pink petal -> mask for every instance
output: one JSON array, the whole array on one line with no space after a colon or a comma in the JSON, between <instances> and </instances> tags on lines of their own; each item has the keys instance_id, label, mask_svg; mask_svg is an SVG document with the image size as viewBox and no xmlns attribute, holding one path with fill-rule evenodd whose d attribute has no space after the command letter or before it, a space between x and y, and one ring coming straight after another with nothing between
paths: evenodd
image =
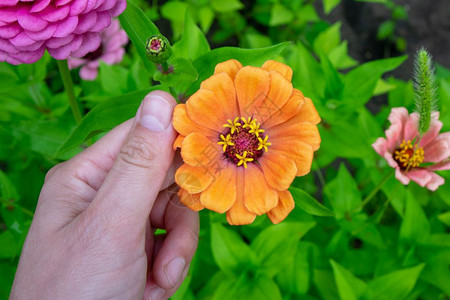
<instances>
[{"instance_id":1,"label":"pink petal","mask_svg":"<svg viewBox=\"0 0 450 300\"><path fill-rule=\"evenodd\" d=\"M404 174L402 172L399 168L396 168L395 175L395 176L401 183L405 185L409 184L410 180L411 179Z\"/></svg>"},{"instance_id":2,"label":"pink petal","mask_svg":"<svg viewBox=\"0 0 450 300\"><path fill-rule=\"evenodd\" d=\"M71 42L75 36L76 35L71 34L70 35L63 37L59 38L55 37L52 38L47 41L46 45L51 48L57 48L65 45Z\"/></svg>"},{"instance_id":3,"label":"pink petal","mask_svg":"<svg viewBox=\"0 0 450 300\"><path fill-rule=\"evenodd\" d=\"M126 8L127 3L126 0L118 0L118 1L114 8L110 11L110 15L113 17L116 17L120 15Z\"/></svg>"},{"instance_id":4,"label":"pink petal","mask_svg":"<svg viewBox=\"0 0 450 300\"><path fill-rule=\"evenodd\" d=\"M429 167L428 168L428 169L433 171L444 170L450 170L450 158L439 163L433 165Z\"/></svg>"},{"instance_id":5,"label":"pink petal","mask_svg":"<svg viewBox=\"0 0 450 300\"><path fill-rule=\"evenodd\" d=\"M55 2L55 6L62 6L72 1L73 0L56 0Z\"/></svg>"},{"instance_id":6,"label":"pink petal","mask_svg":"<svg viewBox=\"0 0 450 300\"><path fill-rule=\"evenodd\" d=\"M450 156L450 132L446 132L441 134L424 148L425 157L424 162L433 162L437 163L446 159Z\"/></svg>"},{"instance_id":7,"label":"pink petal","mask_svg":"<svg viewBox=\"0 0 450 300\"><path fill-rule=\"evenodd\" d=\"M44 41L37 41L32 44L27 46L16 46L16 48L18 51L22 51L29 52L38 50L44 43Z\"/></svg>"},{"instance_id":8,"label":"pink petal","mask_svg":"<svg viewBox=\"0 0 450 300\"><path fill-rule=\"evenodd\" d=\"M71 4L70 13L71 16L80 15L86 7L88 3L86 0L76 0Z\"/></svg>"},{"instance_id":9,"label":"pink petal","mask_svg":"<svg viewBox=\"0 0 450 300\"><path fill-rule=\"evenodd\" d=\"M82 34L87 32L96 24L97 20L97 13L94 11L87 14L81 15L80 14L79 21L77 28L74 31L75 34Z\"/></svg>"},{"instance_id":10,"label":"pink petal","mask_svg":"<svg viewBox=\"0 0 450 300\"><path fill-rule=\"evenodd\" d=\"M431 179L427 184L426 186L429 190L434 191L441 185L443 185L445 182L444 178L434 173L430 173L431 175Z\"/></svg>"},{"instance_id":11,"label":"pink petal","mask_svg":"<svg viewBox=\"0 0 450 300\"><path fill-rule=\"evenodd\" d=\"M10 54L11 57L23 63L27 63L28 64L33 63L37 61L41 58L45 51L45 47L43 45L42 47L34 51L26 52L26 51Z\"/></svg>"},{"instance_id":12,"label":"pink petal","mask_svg":"<svg viewBox=\"0 0 450 300\"><path fill-rule=\"evenodd\" d=\"M387 151L387 140L381 137L377 139L372 145L373 148L379 155L384 156L384 155Z\"/></svg>"},{"instance_id":13,"label":"pink petal","mask_svg":"<svg viewBox=\"0 0 450 300\"><path fill-rule=\"evenodd\" d=\"M29 9L28 7L24 7L17 12L18 23L26 30L33 31L39 31L44 29L48 26L48 22L40 17L38 15L29 13Z\"/></svg>"},{"instance_id":14,"label":"pink petal","mask_svg":"<svg viewBox=\"0 0 450 300\"><path fill-rule=\"evenodd\" d=\"M392 153L400 144L403 139L403 128L401 124L397 123L395 123L390 126L385 132L386 137L387 141L387 147L388 151Z\"/></svg>"},{"instance_id":15,"label":"pink petal","mask_svg":"<svg viewBox=\"0 0 450 300\"><path fill-rule=\"evenodd\" d=\"M18 23L13 23L15 24L12 24L0 27L0 38L9 39L14 37L18 35L21 31L22 30L19 25L16 24Z\"/></svg>"},{"instance_id":16,"label":"pink petal","mask_svg":"<svg viewBox=\"0 0 450 300\"><path fill-rule=\"evenodd\" d=\"M40 13L40 15L43 19L48 21L51 22L57 22L65 19L69 14L70 10L70 6L65 6L56 8L50 5Z\"/></svg>"},{"instance_id":17,"label":"pink petal","mask_svg":"<svg viewBox=\"0 0 450 300\"><path fill-rule=\"evenodd\" d=\"M80 76L82 79L90 81L95 80L98 74L98 70L97 69L93 69L89 68L86 66L85 66L80 69Z\"/></svg>"},{"instance_id":18,"label":"pink petal","mask_svg":"<svg viewBox=\"0 0 450 300\"><path fill-rule=\"evenodd\" d=\"M403 139L407 141L411 141L415 138L419 138L418 128L419 114L417 113L412 113L408 119L406 121L404 125L404 130Z\"/></svg>"},{"instance_id":19,"label":"pink petal","mask_svg":"<svg viewBox=\"0 0 450 300\"><path fill-rule=\"evenodd\" d=\"M54 37L64 37L70 34L74 31L78 24L78 16L72 16L74 17L69 17L60 23L59 24L57 29L55 33L54 32Z\"/></svg>"},{"instance_id":20,"label":"pink petal","mask_svg":"<svg viewBox=\"0 0 450 300\"><path fill-rule=\"evenodd\" d=\"M7 6L14 6L20 1L18 0L1 0L0 5L0 7Z\"/></svg>"},{"instance_id":21,"label":"pink petal","mask_svg":"<svg viewBox=\"0 0 450 300\"><path fill-rule=\"evenodd\" d=\"M54 34L58 26L57 24L49 24L44 30L37 32L35 32L25 31L25 34L30 38L37 41L41 41L50 39Z\"/></svg>"},{"instance_id":22,"label":"pink petal","mask_svg":"<svg viewBox=\"0 0 450 300\"><path fill-rule=\"evenodd\" d=\"M67 58L69 69L74 69L86 63L86 60L81 58L69 57Z\"/></svg>"},{"instance_id":23,"label":"pink petal","mask_svg":"<svg viewBox=\"0 0 450 300\"><path fill-rule=\"evenodd\" d=\"M7 53L17 53L18 51L11 43L9 40L1 39L0 40L0 50L3 51Z\"/></svg>"},{"instance_id":24,"label":"pink petal","mask_svg":"<svg viewBox=\"0 0 450 300\"><path fill-rule=\"evenodd\" d=\"M28 37L29 36L24 33L26 32L21 32L9 41L15 46L19 46L24 47L28 46L33 45L36 41Z\"/></svg>"},{"instance_id":25,"label":"pink petal","mask_svg":"<svg viewBox=\"0 0 450 300\"><path fill-rule=\"evenodd\" d=\"M399 168L398 164L393 158L392 154L388 152L386 152L383 157L384 157L390 167L391 166L393 168Z\"/></svg>"},{"instance_id":26,"label":"pink petal","mask_svg":"<svg viewBox=\"0 0 450 300\"><path fill-rule=\"evenodd\" d=\"M116 5L116 1L114 0L107 0L96 10L101 11L106 11L111 9Z\"/></svg>"},{"instance_id":27,"label":"pink petal","mask_svg":"<svg viewBox=\"0 0 450 300\"><path fill-rule=\"evenodd\" d=\"M96 0L84 0L87 1L87 4L85 8L82 13L88 13L93 10L96 4Z\"/></svg>"},{"instance_id":28,"label":"pink petal","mask_svg":"<svg viewBox=\"0 0 450 300\"><path fill-rule=\"evenodd\" d=\"M2 8L0 11L0 20L6 23L10 23L18 21L17 20L17 9L13 8Z\"/></svg>"},{"instance_id":29,"label":"pink petal","mask_svg":"<svg viewBox=\"0 0 450 300\"><path fill-rule=\"evenodd\" d=\"M32 13L40 12L44 9L50 4L51 0L36 0L32 7L30 11Z\"/></svg>"},{"instance_id":30,"label":"pink petal","mask_svg":"<svg viewBox=\"0 0 450 300\"><path fill-rule=\"evenodd\" d=\"M113 65L111 64L116 64L121 62L123 58L125 51L123 48L120 48L115 51L110 53L104 53L106 54L102 55L101 60L102 60L107 63Z\"/></svg>"},{"instance_id":31,"label":"pink petal","mask_svg":"<svg viewBox=\"0 0 450 300\"><path fill-rule=\"evenodd\" d=\"M414 169L409 171L406 174L409 178L417 183L421 186L423 187L428 184L431 180L432 178L431 174L433 173L429 171L424 169Z\"/></svg>"},{"instance_id":32,"label":"pink petal","mask_svg":"<svg viewBox=\"0 0 450 300\"><path fill-rule=\"evenodd\" d=\"M90 29L91 32L101 32L111 24L111 18L108 12L99 12L97 15L97 23L91 28Z\"/></svg>"},{"instance_id":33,"label":"pink petal","mask_svg":"<svg viewBox=\"0 0 450 300\"><path fill-rule=\"evenodd\" d=\"M436 138L443 125L441 121L438 120L439 116L439 112L433 112L429 130L423 136L421 140L420 145L422 147L424 147L434 139Z\"/></svg>"},{"instance_id":34,"label":"pink petal","mask_svg":"<svg viewBox=\"0 0 450 300\"><path fill-rule=\"evenodd\" d=\"M63 46L56 48L48 48L48 51L51 56L56 59L61 60L66 59L75 51L79 48L82 43L82 37L80 36L76 36L71 42Z\"/></svg>"},{"instance_id":35,"label":"pink petal","mask_svg":"<svg viewBox=\"0 0 450 300\"><path fill-rule=\"evenodd\" d=\"M101 42L100 34L96 33L92 33L90 32L83 35L83 41L81 45L78 50L73 53L72 56L77 57L82 57L86 55L87 53L95 51L100 46Z\"/></svg>"}]
</instances>

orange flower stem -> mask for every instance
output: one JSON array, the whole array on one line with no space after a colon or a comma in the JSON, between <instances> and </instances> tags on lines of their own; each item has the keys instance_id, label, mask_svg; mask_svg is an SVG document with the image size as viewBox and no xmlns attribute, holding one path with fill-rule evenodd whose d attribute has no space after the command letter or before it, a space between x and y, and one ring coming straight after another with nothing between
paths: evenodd
<instances>
[{"instance_id":1,"label":"orange flower stem","mask_svg":"<svg viewBox=\"0 0 450 300\"><path fill-rule=\"evenodd\" d=\"M72 79L70 73L68 66L67 60L57 60L58 68L59 66L60 73L63 83L69 102L74 118L77 124L80 124L82 120L82 116L74 91Z\"/></svg>"},{"instance_id":2,"label":"orange flower stem","mask_svg":"<svg viewBox=\"0 0 450 300\"><path fill-rule=\"evenodd\" d=\"M363 208L364 208L364 206L370 202L370 201L384 185L390 178L393 174L394 174L395 170L390 170L385 176L366 197L362 202L355 210L354 212L358 211Z\"/></svg>"}]
</instances>

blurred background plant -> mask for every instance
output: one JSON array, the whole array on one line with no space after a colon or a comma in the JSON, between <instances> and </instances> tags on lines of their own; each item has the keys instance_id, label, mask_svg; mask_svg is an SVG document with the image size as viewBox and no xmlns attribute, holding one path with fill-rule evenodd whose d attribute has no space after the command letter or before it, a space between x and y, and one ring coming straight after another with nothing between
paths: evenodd
<instances>
[{"instance_id":1,"label":"blurred background plant","mask_svg":"<svg viewBox=\"0 0 450 300\"><path fill-rule=\"evenodd\" d=\"M424 7L417 1L355 0L283 0L229 1L217 0L157 1L131 0L126 11L119 18L131 41L121 63L113 66L100 61L98 77L93 81L81 80L76 69L71 72L77 98L85 116L78 126L74 121L55 61L47 54L35 64L14 66L0 62L0 275L0 299L8 297L20 253L46 172L54 165L71 157L93 142L106 131L133 116L143 96L153 89L170 90L181 101L187 99L212 72L215 64L233 57L245 64L260 66L266 59L277 59L291 66L294 72L293 85L314 101L323 121L320 125L322 141L310 174L295 180L291 188L297 207L281 225L271 225L266 217L259 217L254 224L242 227L227 226L223 215L201 211L201 231L198 251L186 280L173 299L379 299L387 296L391 299L446 299L450 294L450 234L450 175L448 171L438 173L448 181L434 193L412 182L406 187L395 179L387 180L373 199L371 194L390 170L385 161L370 146L388 126L387 117L392 107L406 107L411 113L414 108L414 93L412 80L413 56L420 44L427 47L435 58L438 105L444 125L442 132L450 130L450 76L448 54L450 39L448 17L450 12L445 0ZM173 54L168 62L174 68L172 73L164 73L146 59L144 45L147 38L161 32L173 44Z\"/></svg>"}]
</instances>

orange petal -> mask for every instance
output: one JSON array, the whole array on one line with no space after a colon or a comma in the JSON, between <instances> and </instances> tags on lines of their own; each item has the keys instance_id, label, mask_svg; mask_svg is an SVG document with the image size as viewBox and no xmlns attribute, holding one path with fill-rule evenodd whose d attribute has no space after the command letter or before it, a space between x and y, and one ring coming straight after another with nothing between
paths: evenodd
<instances>
[{"instance_id":1,"label":"orange petal","mask_svg":"<svg viewBox=\"0 0 450 300\"><path fill-rule=\"evenodd\" d=\"M233 81L227 73L219 73L210 77L201 83L201 89L205 89L209 90L213 92L216 98L220 99L220 103L216 103L216 110L222 110L226 118L232 120L239 115L237 107L236 92L234 86Z\"/></svg>"},{"instance_id":2,"label":"orange petal","mask_svg":"<svg viewBox=\"0 0 450 300\"><path fill-rule=\"evenodd\" d=\"M304 104L305 99L303 95L300 91L296 89L292 89L292 95L288 100L280 109L275 112L264 122L263 127L266 129L277 125L281 123L285 122L295 116L300 112L301 108Z\"/></svg>"},{"instance_id":3,"label":"orange petal","mask_svg":"<svg viewBox=\"0 0 450 300\"><path fill-rule=\"evenodd\" d=\"M295 117L286 122L270 128L265 131L269 136L269 140L278 138L289 137L293 139L298 139L312 146L315 151L320 147L321 138L317 126L310 123L305 122L301 122L297 117Z\"/></svg>"},{"instance_id":4,"label":"orange petal","mask_svg":"<svg viewBox=\"0 0 450 300\"><path fill-rule=\"evenodd\" d=\"M186 136L184 136L180 134L179 134L175 140L173 145L173 149L176 150L176 149L181 147L182 142L185 137Z\"/></svg>"},{"instance_id":5,"label":"orange petal","mask_svg":"<svg viewBox=\"0 0 450 300\"><path fill-rule=\"evenodd\" d=\"M321 119L311 99L305 97L305 102L303 106L301 108L297 117L299 120L300 118L302 122L307 122L311 123L315 125L319 123Z\"/></svg>"},{"instance_id":6,"label":"orange petal","mask_svg":"<svg viewBox=\"0 0 450 300\"><path fill-rule=\"evenodd\" d=\"M272 115L280 113L280 110L286 103L290 98L292 94L293 88L291 83L285 79L282 75L277 72L272 71L269 74L271 82L267 97L259 104L254 106L253 110L255 118L261 123L270 118Z\"/></svg>"},{"instance_id":7,"label":"orange petal","mask_svg":"<svg viewBox=\"0 0 450 300\"><path fill-rule=\"evenodd\" d=\"M190 194L181 188L178 193L178 196L181 202L186 206L192 210L197 211L204 209L204 208L200 202L200 195L199 193L195 194Z\"/></svg>"},{"instance_id":8,"label":"orange petal","mask_svg":"<svg viewBox=\"0 0 450 300\"><path fill-rule=\"evenodd\" d=\"M293 160L286 157L282 155L273 154L270 150L262 156L259 160L261 166L263 170L267 183L273 188L279 191L287 190L296 176L297 172L296 166Z\"/></svg>"},{"instance_id":9,"label":"orange petal","mask_svg":"<svg viewBox=\"0 0 450 300\"><path fill-rule=\"evenodd\" d=\"M194 194L199 193L207 189L215 177L214 174L207 169L202 167L194 167L187 164L183 164L175 173L175 180L178 185L183 189L190 194Z\"/></svg>"},{"instance_id":10,"label":"orange petal","mask_svg":"<svg viewBox=\"0 0 450 300\"><path fill-rule=\"evenodd\" d=\"M282 155L293 160L295 163L297 170L296 176L303 176L309 173L311 168L313 157L314 151L311 145L305 143L298 139L286 137L286 138L271 139L272 145L268 151L274 152L274 155Z\"/></svg>"},{"instance_id":11,"label":"orange petal","mask_svg":"<svg viewBox=\"0 0 450 300\"><path fill-rule=\"evenodd\" d=\"M245 185L244 189L245 195L245 206L249 211L258 215L261 215L268 212L276 206L278 201L278 195L276 191L267 185L264 175L261 171L258 166L252 164L248 166L248 168L244 170L245 174Z\"/></svg>"},{"instance_id":12,"label":"orange petal","mask_svg":"<svg viewBox=\"0 0 450 300\"><path fill-rule=\"evenodd\" d=\"M266 61L263 65L262 68L268 71L276 71L278 72L289 81L293 80L292 79L293 72L291 68L288 66L284 64L273 60L268 60L270 61Z\"/></svg>"},{"instance_id":13,"label":"orange petal","mask_svg":"<svg viewBox=\"0 0 450 300\"><path fill-rule=\"evenodd\" d=\"M257 112L257 107L260 106L262 101L267 97L270 85L270 77L268 72L260 68L250 66L246 66L237 73L235 79L235 85L239 106L241 116L246 117L251 116Z\"/></svg>"},{"instance_id":14,"label":"orange petal","mask_svg":"<svg viewBox=\"0 0 450 300\"><path fill-rule=\"evenodd\" d=\"M215 211L219 213L223 213L230 209L231 206L235 203L236 199L236 167L229 165L221 170L215 174L215 179L207 189L201 193L200 200L202 205L208 209Z\"/></svg>"},{"instance_id":15,"label":"orange petal","mask_svg":"<svg viewBox=\"0 0 450 300\"><path fill-rule=\"evenodd\" d=\"M272 222L273 224L277 224L284 220L288 215L294 208L295 207L295 203L291 194L287 189L286 191L284 191L278 192L279 199L278 204L275 208L268 212L267 215Z\"/></svg>"},{"instance_id":16,"label":"orange petal","mask_svg":"<svg viewBox=\"0 0 450 300\"><path fill-rule=\"evenodd\" d=\"M241 167L236 170L236 200L232 207L228 210L226 216L227 220L230 225L240 225L251 224L255 220L256 216L255 214L248 211L244 204L245 195L244 188L244 171Z\"/></svg>"},{"instance_id":17,"label":"orange petal","mask_svg":"<svg viewBox=\"0 0 450 300\"><path fill-rule=\"evenodd\" d=\"M179 104L174 108L173 119L173 125L177 132L185 136L186 136L193 132L203 132L207 136L217 136L217 132L201 126L191 120L187 115L186 108L186 104Z\"/></svg>"},{"instance_id":18,"label":"orange petal","mask_svg":"<svg viewBox=\"0 0 450 300\"><path fill-rule=\"evenodd\" d=\"M184 162L192 166L201 167L207 167L213 169L217 167L219 163L222 163L220 157L222 153L221 146L217 144L217 141L214 141L210 138L205 137L204 135L198 132L194 132L185 137L182 143L181 148L181 155Z\"/></svg>"},{"instance_id":19,"label":"orange petal","mask_svg":"<svg viewBox=\"0 0 450 300\"><path fill-rule=\"evenodd\" d=\"M226 98L222 98L223 94L216 94L210 90L206 89L200 89L190 97L186 103L186 109L188 117L200 126L206 127L212 130L219 132L223 131L223 124L225 124L229 114L226 110L227 105L225 101L230 101Z\"/></svg>"},{"instance_id":20,"label":"orange petal","mask_svg":"<svg viewBox=\"0 0 450 300\"><path fill-rule=\"evenodd\" d=\"M233 81L238 71L243 67L241 63L234 59L232 59L227 61L220 63L216 65L214 74L223 73L221 72L227 73Z\"/></svg>"}]
</instances>

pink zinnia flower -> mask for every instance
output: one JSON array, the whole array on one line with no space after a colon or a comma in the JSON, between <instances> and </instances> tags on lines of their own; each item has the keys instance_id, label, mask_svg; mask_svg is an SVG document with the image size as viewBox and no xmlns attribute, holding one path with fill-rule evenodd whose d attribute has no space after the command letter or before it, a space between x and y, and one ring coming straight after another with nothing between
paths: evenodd
<instances>
[{"instance_id":1,"label":"pink zinnia flower","mask_svg":"<svg viewBox=\"0 0 450 300\"><path fill-rule=\"evenodd\" d=\"M12 64L29 63L35 62L41 58L46 48L52 57L59 60L66 59L70 55L76 57L82 57L98 48L101 41L99 33L110 25L112 17L118 16L126 8L126 0L0 0L0 61L5 61Z\"/></svg>"},{"instance_id":2,"label":"pink zinnia flower","mask_svg":"<svg viewBox=\"0 0 450 300\"><path fill-rule=\"evenodd\" d=\"M116 19L114 19L109 27L101 33L101 44L97 49L89 53L82 58L69 57L68 60L69 68L72 69L82 66L80 70L80 77L85 80L92 80L96 79L100 60L110 65L119 63L122 61L125 51L123 47L128 43L128 37L125 31L120 26L120 22Z\"/></svg>"},{"instance_id":3,"label":"pink zinnia flower","mask_svg":"<svg viewBox=\"0 0 450 300\"><path fill-rule=\"evenodd\" d=\"M450 132L438 134L443 124L438 120L439 116L439 112L433 112L430 127L427 133L424 134L422 138L419 137L418 128L419 114L415 113L409 114L405 108L400 107L392 109L388 119L392 124L386 132L386 138L378 138L372 146L376 152L385 158L389 165L395 169L396 178L401 182L406 185L412 180L421 186L433 191L444 183L444 178L434 173L433 171L450 169Z\"/></svg>"}]
</instances>

